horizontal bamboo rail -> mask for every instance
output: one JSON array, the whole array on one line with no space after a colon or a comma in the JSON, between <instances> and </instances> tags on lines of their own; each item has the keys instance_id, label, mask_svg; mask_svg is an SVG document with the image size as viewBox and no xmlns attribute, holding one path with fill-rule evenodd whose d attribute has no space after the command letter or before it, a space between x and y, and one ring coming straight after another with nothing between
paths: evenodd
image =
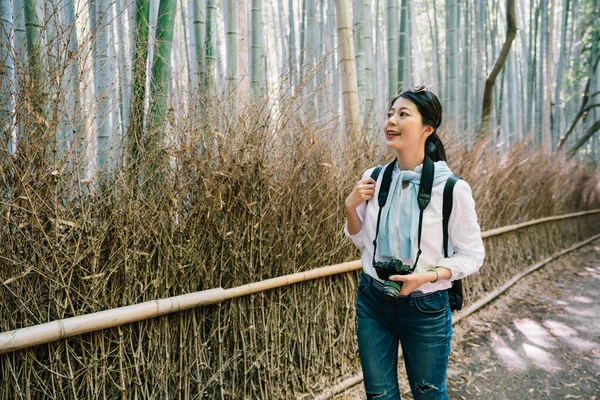
<instances>
[{"instance_id":1,"label":"horizontal bamboo rail","mask_svg":"<svg viewBox=\"0 0 600 400\"><path fill-rule=\"evenodd\" d=\"M580 212L542 218L518 224L510 225L503 227L497 228L482 232L482 238L484 239L493 236L499 235L526 227L547 222L566 219L572 218L599 213L600 213L600 209L595 209L597 210L592 210Z\"/></svg>"},{"instance_id":2,"label":"horizontal bamboo rail","mask_svg":"<svg viewBox=\"0 0 600 400\"><path fill-rule=\"evenodd\" d=\"M348 262L269 279L228 289L216 288L117 308L69 318L0 333L0 354L55 341L82 334L110 328L148 319L175 312L206 305L219 303L226 300L290 285L301 282L357 270L361 268L360 260ZM482 239L546 222L600 213L600 209L588 211L543 218L527 222L486 231L482 233ZM2 284L7 285L11 278Z\"/></svg>"},{"instance_id":3,"label":"horizontal bamboo rail","mask_svg":"<svg viewBox=\"0 0 600 400\"><path fill-rule=\"evenodd\" d=\"M0 354L1 354L82 334L110 328L148 319L196 307L219 303L226 300L306 281L356 270L361 268L361 264L358 260L265 280L228 289L216 288L117 308L59 320L6 332L0 333Z\"/></svg>"}]
</instances>

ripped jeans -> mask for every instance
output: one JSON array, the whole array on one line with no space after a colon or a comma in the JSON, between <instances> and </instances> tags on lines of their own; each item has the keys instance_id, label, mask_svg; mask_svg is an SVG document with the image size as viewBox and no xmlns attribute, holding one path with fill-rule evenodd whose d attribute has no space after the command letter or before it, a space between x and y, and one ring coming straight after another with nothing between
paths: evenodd
<instances>
[{"instance_id":1,"label":"ripped jeans","mask_svg":"<svg viewBox=\"0 0 600 400\"><path fill-rule=\"evenodd\" d=\"M447 291L440 291L418 297L409 296L400 298L394 303L388 303L382 300L380 291L373 283L373 278L361 272L356 309L356 317L358 344L367 398L381 400L400 399L397 371L398 367L398 340L401 344L408 380L415 400L448 400L446 390L446 375L452 330L452 320Z\"/></svg>"}]
</instances>

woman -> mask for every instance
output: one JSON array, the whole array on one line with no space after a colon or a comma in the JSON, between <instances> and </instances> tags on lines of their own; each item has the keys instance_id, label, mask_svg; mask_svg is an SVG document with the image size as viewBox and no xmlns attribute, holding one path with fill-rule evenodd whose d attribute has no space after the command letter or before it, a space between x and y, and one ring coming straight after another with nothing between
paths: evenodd
<instances>
[{"instance_id":1,"label":"woman","mask_svg":"<svg viewBox=\"0 0 600 400\"><path fill-rule=\"evenodd\" d=\"M456 183L453 194L453 206L449 222L448 233L453 255L446 259L442 254L442 200L445 181L452 174L447 165L443 145L436 132L442 121L442 107L436 95L424 87L404 91L392 101L384 127L386 145L397 154L387 201L381 212L378 230L377 225L379 210L377 196L384 175L380 173L376 183L370 176L373 170L367 170L356 184L345 202L347 217L345 233L362 252L362 267L356 308L358 344L367 399L400 399L397 373L398 341L401 345L407 376L415 399L447 399L446 386L446 373L452 333L451 313L447 289L451 287L453 281L477 272L484 260L484 249L470 186L461 180ZM394 259L411 266L417 261L413 272L407 275L391 275L390 280L402 283L398 299L392 303L382 299L381 290L385 280L379 279L372 262L387 261ZM423 212L421 250L417 258L419 209L417 202L422 165L426 154L434 162L435 172L430 203ZM373 242L378 231L377 247Z\"/></svg>"}]
</instances>

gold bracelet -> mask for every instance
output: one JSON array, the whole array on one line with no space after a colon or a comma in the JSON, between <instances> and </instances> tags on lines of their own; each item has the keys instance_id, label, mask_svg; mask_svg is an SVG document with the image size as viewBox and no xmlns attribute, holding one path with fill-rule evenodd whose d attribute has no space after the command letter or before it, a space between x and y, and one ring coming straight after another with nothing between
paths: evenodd
<instances>
[{"instance_id":1,"label":"gold bracelet","mask_svg":"<svg viewBox=\"0 0 600 400\"><path fill-rule=\"evenodd\" d=\"M430 282L431 283L437 283L440 279L440 275L436 267L429 269L428 272L435 272L437 277L436 278L435 280Z\"/></svg>"}]
</instances>

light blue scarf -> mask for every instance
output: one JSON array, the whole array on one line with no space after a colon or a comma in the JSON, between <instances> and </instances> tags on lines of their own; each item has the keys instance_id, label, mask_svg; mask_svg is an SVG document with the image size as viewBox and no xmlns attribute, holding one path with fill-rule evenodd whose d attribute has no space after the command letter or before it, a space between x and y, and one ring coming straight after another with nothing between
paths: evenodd
<instances>
[{"instance_id":1,"label":"light blue scarf","mask_svg":"<svg viewBox=\"0 0 600 400\"><path fill-rule=\"evenodd\" d=\"M420 183L422 164L413 171L403 170L396 174L391 183L387 201L382 211L377 248L381 257L390 257L396 259L414 259L416 245L418 238L418 221L420 212L417 199ZM434 175L433 186L444 183L452 173L444 161L434 162ZM402 188L402 181L409 181L406 189Z\"/></svg>"}]
</instances>

